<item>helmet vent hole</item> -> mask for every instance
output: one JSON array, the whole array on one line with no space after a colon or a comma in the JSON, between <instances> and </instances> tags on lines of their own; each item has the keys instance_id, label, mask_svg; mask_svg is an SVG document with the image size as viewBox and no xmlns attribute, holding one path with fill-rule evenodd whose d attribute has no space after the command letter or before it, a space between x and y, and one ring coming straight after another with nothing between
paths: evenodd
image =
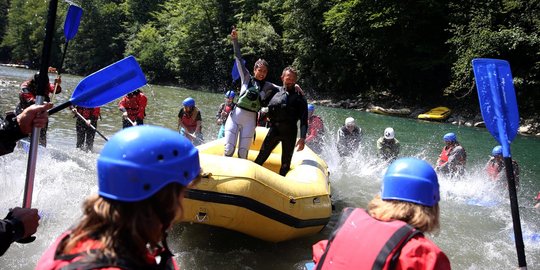
<instances>
[{"instance_id":1,"label":"helmet vent hole","mask_svg":"<svg viewBox=\"0 0 540 270\"><path fill-rule=\"evenodd\" d=\"M160 153L157 157L158 162L159 161L163 161L164 160L164 156L161 154Z\"/></svg>"},{"instance_id":2,"label":"helmet vent hole","mask_svg":"<svg viewBox=\"0 0 540 270\"><path fill-rule=\"evenodd\" d=\"M147 191L150 190L151 187L150 184L144 184L143 186L143 190Z\"/></svg>"},{"instance_id":3,"label":"helmet vent hole","mask_svg":"<svg viewBox=\"0 0 540 270\"><path fill-rule=\"evenodd\" d=\"M184 171L184 178L186 178L187 179L189 175L188 171Z\"/></svg>"},{"instance_id":4,"label":"helmet vent hole","mask_svg":"<svg viewBox=\"0 0 540 270\"><path fill-rule=\"evenodd\" d=\"M173 156L177 157L179 153L178 150L173 150Z\"/></svg>"}]
</instances>

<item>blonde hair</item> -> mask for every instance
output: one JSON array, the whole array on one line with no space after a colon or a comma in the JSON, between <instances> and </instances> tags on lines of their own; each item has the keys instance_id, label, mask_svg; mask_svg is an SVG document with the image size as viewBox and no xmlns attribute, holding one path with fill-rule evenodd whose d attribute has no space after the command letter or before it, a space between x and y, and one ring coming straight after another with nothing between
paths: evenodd
<instances>
[{"instance_id":1,"label":"blonde hair","mask_svg":"<svg viewBox=\"0 0 540 270\"><path fill-rule=\"evenodd\" d=\"M370 201L368 205L368 213L373 217L381 221L400 220L405 222L419 230L426 232L434 232L438 230L440 225L440 212L438 203L431 207L403 201L395 200L382 200L379 194L375 198Z\"/></svg>"},{"instance_id":2,"label":"blonde hair","mask_svg":"<svg viewBox=\"0 0 540 270\"><path fill-rule=\"evenodd\" d=\"M145 259L148 251L147 244L152 248L156 248L163 237L165 232L173 222L181 219L183 211L181 201L186 188L177 183L171 183L149 198L141 201L133 202L125 202L112 200L95 195L90 196L83 204L83 216L81 220L72 231L69 238L62 244L63 253L67 254L82 241L89 239L95 239L103 245L100 249L101 254L114 260L120 258L133 264L143 266L147 264ZM87 253L93 247L87 246Z\"/></svg>"}]
</instances>

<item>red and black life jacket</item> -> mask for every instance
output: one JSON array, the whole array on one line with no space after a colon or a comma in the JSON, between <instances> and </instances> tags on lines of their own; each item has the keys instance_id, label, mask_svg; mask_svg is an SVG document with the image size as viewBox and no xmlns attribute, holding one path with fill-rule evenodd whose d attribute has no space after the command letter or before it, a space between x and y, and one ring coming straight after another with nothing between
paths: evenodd
<instances>
[{"instance_id":1,"label":"red and black life jacket","mask_svg":"<svg viewBox=\"0 0 540 270\"><path fill-rule=\"evenodd\" d=\"M189 114L184 110L181 119L182 124L184 125L189 133L191 133L195 132L197 125L197 115L199 114L199 110L197 107L193 107L193 108Z\"/></svg>"},{"instance_id":2,"label":"red and black life jacket","mask_svg":"<svg viewBox=\"0 0 540 270\"><path fill-rule=\"evenodd\" d=\"M81 107L77 106L76 108L79 113L80 114L86 119L93 120L97 120L99 117L100 113L100 109L99 107L95 108L89 108Z\"/></svg>"},{"instance_id":3,"label":"red and black life jacket","mask_svg":"<svg viewBox=\"0 0 540 270\"><path fill-rule=\"evenodd\" d=\"M70 232L68 231L61 235L54 243L44 254L36 266L36 270L49 270L53 269L70 270L86 270L106 268L133 269L139 269L142 267L133 265L131 262L120 259L113 259L96 249L92 249L88 252L85 251L73 254L61 254L59 247L62 242L67 240ZM161 259L159 264L150 265L150 264L144 266L144 269L155 270L179 270L178 266L174 260L173 255L168 248L165 248L159 255ZM86 240L90 241L99 242L96 240Z\"/></svg>"},{"instance_id":4,"label":"red and black life jacket","mask_svg":"<svg viewBox=\"0 0 540 270\"><path fill-rule=\"evenodd\" d=\"M377 220L369 215L364 209L354 208L346 208L337 224L328 241L321 241L313 246L314 252L314 261L318 262L315 269L394 269L400 255L401 250L406 243L416 235L421 234L421 232L404 222L398 220L386 222ZM325 250L321 253L316 250Z\"/></svg>"}]
</instances>

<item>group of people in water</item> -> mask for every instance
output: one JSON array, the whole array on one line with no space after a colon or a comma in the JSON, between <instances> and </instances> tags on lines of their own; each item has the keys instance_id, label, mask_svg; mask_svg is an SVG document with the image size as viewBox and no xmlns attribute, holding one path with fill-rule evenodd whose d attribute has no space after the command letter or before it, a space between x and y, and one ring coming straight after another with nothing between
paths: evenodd
<instances>
[{"instance_id":1,"label":"group of people in water","mask_svg":"<svg viewBox=\"0 0 540 270\"><path fill-rule=\"evenodd\" d=\"M97 160L98 192L84 200L82 218L73 226L60 235L45 252L37 264L38 269L179 269L167 244L168 232L172 225L182 219L182 200L186 189L195 186L202 177L198 149L193 145L202 141L200 112L192 98L185 99L178 114L180 133L166 128L143 124L146 101L139 90L123 98L118 106L124 117L125 128L114 135L104 146ZM381 192L370 201L366 210L358 208L345 208L329 239L318 242L313 247L313 256L317 269L358 269L365 268L402 269L451 269L450 261L441 249L423 234L438 230L440 222L438 171L459 174L463 173L467 155L453 133L444 135L445 145L435 168L425 161L411 157L399 158L399 143L392 128L386 128L377 142L380 156L391 162L382 179ZM246 158L255 130L258 115L266 114L270 120L268 134L255 161L262 165L280 141L283 147L280 174L287 174L295 146L299 152L308 144L316 151L320 150L324 128L322 120L314 114L314 105L308 105L301 89L296 83L298 78L296 70L288 66L281 74L282 87L265 81L269 63L261 59L255 63L253 77L245 68L241 70L242 85L238 100L234 104L235 93L228 92L224 103L216 116L224 142L224 155L231 156L236 152L239 158ZM17 115L9 115L0 122L0 155L13 152L16 141L30 134L33 127L45 128L48 120L47 110L53 106L49 103L27 106ZM36 232L40 217L35 209L14 208L0 223L0 256L15 241L23 242ZM358 148L363 132L349 116L338 132L339 150L343 156L351 155L350 150ZM241 63L236 28L231 34L236 61ZM493 171L500 171L499 150L493 149ZM126 105L137 98L137 112ZM87 114L74 107L82 115L96 115L100 112ZM309 125L317 127L310 131Z\"/></svg>"}]
</instances>

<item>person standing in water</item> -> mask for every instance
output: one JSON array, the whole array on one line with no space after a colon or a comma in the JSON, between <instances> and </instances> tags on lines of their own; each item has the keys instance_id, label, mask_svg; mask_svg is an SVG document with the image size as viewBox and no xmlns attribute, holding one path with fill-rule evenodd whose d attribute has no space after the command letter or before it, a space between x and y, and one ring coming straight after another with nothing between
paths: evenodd
<instances>
[{"instance_id":1,"label":"person standing in water","mask_svg":"<svg viewBox=\"0 0 540 270\"><path fill-rule=\"evenodd\" d=\"M315 106L312 104L308 104L308 127L307 136L305 141L307 146L315 152L315 153L320 154L322 151L323 142L323 138L325 133L324 123L320 117L314 114L315 110Z\"/></svg>"},{"instance_id":2,"label":"person standing in water","mask_svg":"<svg viewBox=\"0 0 540 270\"><path fill-rule=\"evenodd\" d=\"M492 154L485 167L485 169L490 179L498 183L504 183L505 186L507 186L506 178L502 179L502 176L506 174L505 166L502 153L502 146L498 145L492 149ZM520 169L518 163L512 158L512 164L515 182L517 189L519 187L520 179Z\"/></svg>"},{"instance_id":3,"label":"person standing in water","mask_svg":"<svg viewBox=\"0 0 540 270\"><path fill-rule=\"evenodd\" d=\"M201 171L198 151L190 142L175 131L155 126L143 125L121 130L106 143L97 160L98 193L90 196L83 203L83 215L79 222L59 236L45 252L37 264L36 269L42 270L59 269L179 269L167 243L168 232L173 224L179 222L183 213L182 204L186 189L195 185L199 180Z\"/></svg>"},{"instance_id":4,"label":"person standing in water","mask_svg":"<svg viewBox=\"0 0 540 270\"><path fill-rule=\"evenodd\" d=\"M356 125L355 119L351 117L345 118L345 125L341 127L338 131L337 149L340 156L349 156L353 154L359 147L363 136L362 129Z\"/></svg>"},{"instance_id":5,"label":"person standing in water","mask_svg":"<svg viewBox=\"0 0 540 270\"><path fill-rule=\"evenodd\" d=\"M465 167L467 159L467 155L465 150L458 141L455 133L446 133L443 137L445 144L437 161L436 171L452 177L457 176L462 176L465 171Z\"/></svg>"},{"instance_id":6,"label":"person standing in water","mask_svg":"<svg viewBox=\"0 0 540 270\"><path fill-rule=\"evenodd\" d=\"M332 269L336 270L361 269L414 269L447 270L451 269L450 261L440 248L423 234L439 230L440 218L439 203L440 199L439 186L437 175L432 167L425 161L414 158L401 158L392 163L388 168L382 180L381 194L376 196L369 202L367 210L349 207L345 208L329 239L318 242L312 248L315 265L314 269Z\"/></svg>"},{"instance_id":7,"label":"person standing in water","mask_svg":"<svg viewBox=\"0 0 540 270\"><path fill-rule=\"evenodd\" d=\"M122 98L118 105L119 109L122 113L123 122L122 123L123 128L131 127L135 125L143 125L146 114L145 112L147 104L147 97L138 89L128 94Z\"/></svg>"},{"instance_id":8,"label":"person standing in water","mask_svg":"<svg viewBox=\"0 0 540 270\"><path fill-rule=\"evenodd\" d=\"M234 91L230 90L225 93L225 102L221 104L217 112L216 116L217 120L216 121L219 126L220 124L220 129L218 133L218 139L223 138L225 133L225 124L228 117L230 113L234 108L237 105L234 103L234 99L236 95Z\"/></svg>"},{"instance_id":9,"label":"person standing in water","mask_svg":"<svg viewBox=\"0 0 540 270\"><path fill-rule=\"evenodd\" d=\"M97 128L97 121L101 118L100 111L100 107L92 108L87 108L79 106L75 106L71 109L75 115L76 121L76 136L77 134L76 148L80 149L84 151L93 151L93 145L96 132L95 128ZM78 115L82 116L83 120ZM90 127L93 126L94 128Z\"/></svg>"},{"instance_id":10,"label":"person standing in water","mask_svg":"<svg viewBox=\"0 0 540 270\"><path fill-rule=\"evenodd\" d=\"M19 98L19 102L16 107L15 114L20 114L23 110L32 105L35 104L35 100L37 96L37 92L39 77L39 72L34 74L32 78L28 80L23 82L20 87ZM48 91L45 91L44 96L44 102L51 102L49 95L51 93L59 94L62 90L61 83L61 78L59 77L54 80L54 84L52 83L48 83ZM47 125L40 130L39 144L46 147L47 143L47 138L46 136L48 128L48 122ZM50 81L47 74L47 82Z\"/></svg>"},{"instance_id":11,"label":"person standing in water","mask_svg":"<svg viewBox=\"0 0 540 270\"><path fill-rule=\"evenodd\" d=\"M180 133L191 141L194 145L198 145L202 144L204 140L202 132L202 118L200 110L196 107L194 98L188 97L182 103L183 106L180 110L178 114L178 126Z\"/></svg>"},{"instance_id":12,"label":"person standing in water","mask_svg":"<svg viewBox=\"0 0 540 270\"><path fill-rule=\"evenodd\" d=\"M396 159L399 154L400 150L400 143L395 137L395 130L391 127L389 127L384 130L383 136L378 139L377 142L378 155L384 160L388 162L392 162Z\"/></svg>"}]
</instances>

